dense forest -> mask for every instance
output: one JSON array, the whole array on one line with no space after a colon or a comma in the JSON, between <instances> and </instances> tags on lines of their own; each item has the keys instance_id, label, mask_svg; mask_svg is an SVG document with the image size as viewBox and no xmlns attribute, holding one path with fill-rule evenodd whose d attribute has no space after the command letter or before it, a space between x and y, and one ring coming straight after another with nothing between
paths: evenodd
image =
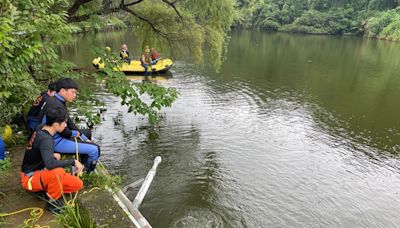
<instances>
[{"instance_id":1,"label":"dense forest","mask_svg":"<svg viewBox=\"0 0 400 228\"><path fill-rule=\"evenodd\" d=\"M251 28L258 28L267 30L314 34L335 34L339 35L343 34L364 35L366 36L397 41L400 40L400 6L400 0L237 0L237 7L239 11L239 16L236 20L236 26Z\"/></svg>"}]
</instances>

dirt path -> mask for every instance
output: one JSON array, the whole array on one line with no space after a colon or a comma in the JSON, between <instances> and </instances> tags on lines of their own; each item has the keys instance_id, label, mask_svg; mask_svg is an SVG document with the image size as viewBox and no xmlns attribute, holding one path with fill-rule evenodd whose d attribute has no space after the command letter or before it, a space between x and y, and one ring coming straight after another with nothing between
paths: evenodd
<instances>
[{"instance_id":1,"label":"dirt path","mask_svg":"<svg viewBox=\"0 0 400 228\"><path fill-rule=\"evenodd\" d=\"M6 172L2 172L0 176L0 213L8 213L31 207L45 208L45 202L26 192L20 185L20 169L26 147L20 146L10 149L10 157L12 162L12 166L10 170ZM102 190L94 191L90 193L88 190L84 190L79 194L78 201L80 207L87 211L96 224L101 225L119 227L134 227L128 218L127 214L121 209L108 191ZM24 227L25 220L31 218L30 214L31 210L5 217L5 219L0 218L0 228L17 227ZM28 224L33 226L35 225L55 227L61 227L55 220L55 216L44 209L44 214L36 221Z\"/></svg>"},{"instance_id":2,"label":"dirt path","mask_svg":"<svg viewBox=\"0 0 400 228\"><path fill-rule=\"evenodd\" d=\"M21 146L16 146L18 147L11 148L9 156L12 160L12 166L11 170L1 173L0 178L0 213L7 213L17 211L25 208L34 207L45 208L45 202L40 200L33 196L29 194L21 187L20 182L20 169L22 162L23 157L25 150L25 148ZM23 227L24 221L27 219L31 218L30 213L32 211L27 211L18 214L9 216L2 220L0 218L0 227ZM51 227L58 227L56 222L52 221L55 217L49 212L45 210L43 215L37 221L29 224L37 224L42 226L47 225Z\"/></svg>"}]
</instances>

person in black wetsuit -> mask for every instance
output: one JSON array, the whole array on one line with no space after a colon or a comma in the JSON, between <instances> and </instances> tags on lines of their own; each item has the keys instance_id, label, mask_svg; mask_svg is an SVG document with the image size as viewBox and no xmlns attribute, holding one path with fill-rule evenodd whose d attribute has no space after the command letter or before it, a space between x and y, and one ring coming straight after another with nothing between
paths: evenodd
<instances>
[{"instance_id":1,"label":"person in black wetsuit","mask_svg":"<svg viewBox=\"0 0 400 228\"><path fill-rule=\"evenodd\" d=\"M29 140L21 168L21 184L23 188L30 192L38 192L45 191L48 198L47 209L54 213L58 213L62 208L63 204L60 199L63 193L71 193L79 191L83 186L83 182L77 177L65 172L64 168L74 166L77 174L83 170L83 165L77 160L72 159L62 161L60 154L54 153L53 147L54 149L53 135L64 130L67 125L66 120L68 114L64 108L56 107L48 111L45 124L40 124Z\"/></svg>"},{"instance_id":2,"label":"person in black wetsuit","mask_svg":"<svg viewBox=\"0 0 400 228\"><path fill-rule=\"evenodd\" d=\"M50 97L54 96L56 88L56 84L52 81L48 86L48 90L41 93L36 99L30 109L27 115L27 125L31 132L33 132L41 121L39 116L41 109L43 105L47 100Z\"/></svg>"},{"instance_id":3,"label":"person in black wetsuit","mask_svg":"<svg viewBox=\"0 0 400 228\"><path fill-rule=\"evenodd\" d=\"M100 150L99 146L91 142L91 131L79 129L68 115L67 122L67 126L63 132L54 134L53 138L54 142L54 150L60 153L69 154L75 154L76 148L75 137L77 140L78 148L78 152L84 160L85 168L87 172L92 172L95 168L100 154ZM56 92L55 96L50 98L44 105L40 113L40 118L44 124L46 121L46 113L53 108L60 107L67 111L66 102L72 102L76 99L78 86L76 82L69 78L61 78L56 84Z\"/></svg>"}]
</instances>

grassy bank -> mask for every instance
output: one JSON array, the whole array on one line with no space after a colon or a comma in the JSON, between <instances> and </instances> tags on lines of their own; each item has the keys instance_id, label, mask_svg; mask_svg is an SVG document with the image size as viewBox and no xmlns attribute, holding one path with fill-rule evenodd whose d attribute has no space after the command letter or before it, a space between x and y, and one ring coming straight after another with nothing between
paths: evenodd
<instances>
[{"instance_id":1,"label":"grassy bank","mask_svg":"<svg viewBox=\"0 0 400 228\"><path fill-rule=\"evenodd\" d=\"M109 175L105 176L92 173L83 175L82 179L85 185L84 189L80 191L78 195L73 194L64 196L65 204L75 205L73 206L66 206L65 211L59 215L56 216L45 210L46 202L26 192L20 185L20 170L25 150L24 146L19 145L9 149L8 160L4 163L8 166L0 170L0 227L33 227L37 225L41 226L60 227L94 227L104 225L120 224L118 227L129 227L132 225L126 214L113 199L112 194L105 189L112 188L119 189L122 179L118 176ZM8 215L3 217L2 215Z\"/></svg>"},{"instance_id":2,"label":"grassy bank","mask_svg":"<svg viewBox=\"0 0 400 228\"><path fill-rule=\"evenodd\" d=\"M25 146L17 146L9 149L10 153L7 155L9 160L9 166L7 169L0 171L0 213L8 213L17 211L28 208L44 208L46 203L27 193L20 185L20 173L23 157L25 150ZM0 217L0 227L14 227L18 226L23 227L25 222L29 219L34 218L30 214L33 210L28 210L23 212L5 217ZM43 226L47 225L51 226L57 224L52 221L56 218L50 212L44 211L43 215L27 224L34 226L39 225Z\"/></svg>"}]
</instances>

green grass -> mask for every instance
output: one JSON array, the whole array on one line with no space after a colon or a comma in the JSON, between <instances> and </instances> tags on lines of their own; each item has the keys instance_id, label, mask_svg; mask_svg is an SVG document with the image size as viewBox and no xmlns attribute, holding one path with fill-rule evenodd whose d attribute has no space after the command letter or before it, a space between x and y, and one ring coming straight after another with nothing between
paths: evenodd
<instances>
[{"instance_id":1,"label":"green grass","mask_svg":"<svg viewBox=\"0 0 400 228\"><path fill-rule=\"evenodd\" d=\"M63 226L61 227L72 228L92 228L96 227L96 225L88 212L82 209L77 204L74 206L66 205L62 213L58 214L56 217L57 222ZM122 181L120 176L108 175L101 175L93 172L88 174L84 173L81 177L82 181L84 182L85 188L90 189L96 188L108 189L106 188L116 189L120 189ZM65 201L69 201L65 198L64 199Z\"/></svg>"},{"instance_id":2,"label":"green grass","mask_svg":"<svg viewBox=\"0 0 400 228\"><path fill-rule=\"evenodd\" d=\"M71 228L92 228L96 227L96 226L93 220L87 212L81 209L80 209L78 205L73 206L65 205L63 212L57 215L56 216L57 223L62 225L62 227Z\"/></svg>"},{"instance_id":3,"label":"green grass","mask_svg":"<svg viewBox=\"0 0 400 228\"><path fill-rule=\"evenodd\" d=\"M88 174L84 173L81 178L86 188L91 188L98 187L104 189L108 188L115 189L120 189L122 183L122 179L120 176L114 175L101 175L93 172Z\"/></svg>"},{"instance_id":4,"label":"green grass","mask_svg":"<svg viewBox=\"0 0 400 228\"><path fill-rule=\"evenodd\" d=\"M0 173L3 172L8 171L11 167L11 160L9 158L5 158L5 160L0 160Z\"/></svg>"}]
</instances>

